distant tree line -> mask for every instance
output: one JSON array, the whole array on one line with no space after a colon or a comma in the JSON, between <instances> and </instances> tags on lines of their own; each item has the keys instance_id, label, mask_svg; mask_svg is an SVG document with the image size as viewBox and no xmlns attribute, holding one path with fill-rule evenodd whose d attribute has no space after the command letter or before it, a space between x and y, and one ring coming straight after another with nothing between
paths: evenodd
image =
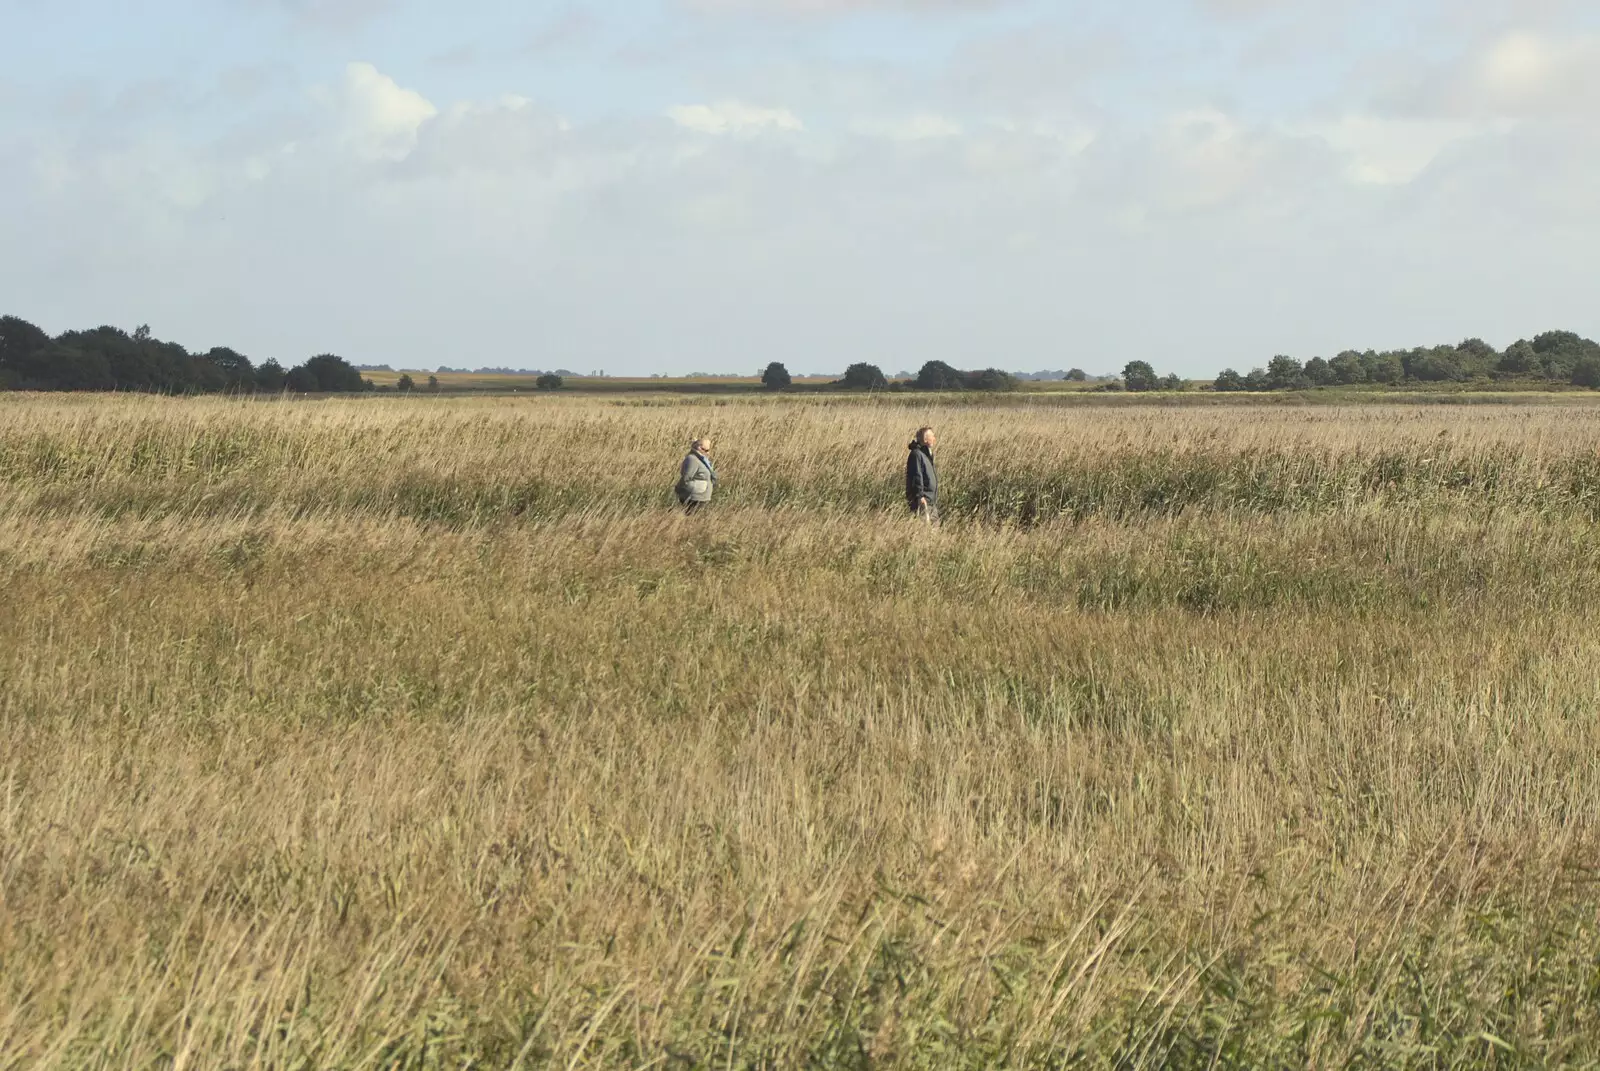
<instances>
[{"instance_id":1,"label":"distant tree line","mask_svg":"<svg viewBox=\"0 0 1600 1071\"><path fill-rule=\"evenodd\" d=\"M1307 389L1321 386L1455 382L1489 380L1564 383L1593 388L1600 387L1600 344L1568 331L1551 331L1512 344L1503 353L1481 339L1471 338L1456 344L1397 351L1345 351L1330 359L1314 357L1304 362L1283 354L1243 375L1232 369L1223 369L1212 385L1215 391L1262 391Z\"/></svg>"},{"instance_id":2,"label":"distant tree line","mask_svg":"<svg viewBox=\"0 0 1600 1071\"><path fill-rule=\"evenodd\" d=\"M961 371L944 362L935 360L925 363L915 378L892 383L878 365L865 362L851 364L839 379L832 381L832 386L855 390L913 389L947 391L1005 391L1017 389L1021 382L1014 374L991 368L975 371ZM783 390L792 386L792 376L781 362L771 362L761 374L761 382L768 390Z\"/></svg>"},{"instance_id":3,"label":"distant tree line","mask_svg":"<svg viewBox=\"0 0 1600 1071\"><path fill-rule=\"evenodd\" d=\"M79 391L138 391L180 394L239 392L357 392L374 389L355 367L337 355L321 354L287 370L271 358L256 365L237 351L222 346L203 353L191 353L179 344L158 340L145 325L130 333L110 326L67 332L53 338L37 326L13 316L0 317L0 389Z\"/></svg>"}]
</instances>

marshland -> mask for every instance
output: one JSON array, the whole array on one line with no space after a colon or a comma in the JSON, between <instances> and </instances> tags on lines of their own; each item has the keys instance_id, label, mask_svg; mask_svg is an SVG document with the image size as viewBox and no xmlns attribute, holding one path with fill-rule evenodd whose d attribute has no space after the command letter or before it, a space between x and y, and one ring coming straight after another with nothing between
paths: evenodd
<instances>
[{"instance_id":1,"label":"marshland","mask_svg":"<svg viewBox=\"0 0 1600 1071\"><path fill-rule=\"evenodd\" d=\"M1600 1062L1595 882L1600 861L1600 631L1600 406L1574 396L1490 405L1108 405L948 398L394 397L312 400L11 395L0 407L0 1068L1545 1066ZM931 530L906 519L897 484L908 437L922 423L938 427L945 525ZM669 493L686 442L714 436L722 481L711 509L685 518Z\"/></svg>"}]
</instances>

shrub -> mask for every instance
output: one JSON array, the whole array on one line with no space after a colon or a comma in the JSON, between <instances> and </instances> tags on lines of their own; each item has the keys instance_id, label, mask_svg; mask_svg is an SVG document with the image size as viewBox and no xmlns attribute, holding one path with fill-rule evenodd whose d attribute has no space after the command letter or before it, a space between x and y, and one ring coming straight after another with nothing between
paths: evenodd
<instances>
[{"instance_id":1,"label":"shrub","mask_svg":"<svg viewBox=\"0 0 1600 1071\"><path fill-rule=\"evenodd\" d=\"M851 389L879 390L888 387L887 379L879 367L869 363L861 362L850 365L846 370L841 380L837 381L837 385Z\"/></svg>"},{"instance_id":2,"label":"shrub","mask_svg":"<svg viewBox=\"0 0 1600 1071\"><path fill-rule=\"evenodd\" d=\"M1159 380L1152 366L1146 361L1131 361L1123 368L1122 377L1127 391L1134 392L1151 391L1159 388Z\"/></svg>"},{"instance_id":3,"label":"shrub","mask_svg":"<svg viewBox=\"0 0 1600 1071\"><path fill-rule=\"evenodd\" d=\"M564 382L563 377L554 373L544 373L539 376L535 383L537 389L544 391L554 391L562 389Z\"/></svg>"},{"instance_id":4,"label":"shrub","mask_svg":"<svg viewBox=\"0 0 1600 1071\"><path fill-rule=\"evenodd\" d=\"M792 378L790 374L782 363L774 361L767 366L761 377L761 382L766 389L773 390L780 390L789 388L792 384Z\"/></svg>"}]
</instances>

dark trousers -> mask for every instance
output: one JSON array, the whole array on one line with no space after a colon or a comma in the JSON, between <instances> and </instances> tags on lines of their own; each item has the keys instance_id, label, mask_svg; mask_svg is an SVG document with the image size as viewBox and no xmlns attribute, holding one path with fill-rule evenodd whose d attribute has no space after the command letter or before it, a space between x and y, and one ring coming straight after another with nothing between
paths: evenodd
<instances>
[{"instance_id":1,"label":"dark trousers","mask_svg":"<svg viewBox=\"0 0 1600 1071\"><path fill-rule=\"evenodd\" d=\"M910 501L908 505L913 516L931 526L936 526L940 524L940 517L937 502L930 500L925 503L918 501Z\"/></svg>"},{"instance_id":2,"label":"dark trousers","mask_svg":"<svg viewBox=\"0 0 1600 1071\"><path fill-rule=\"evenodd\" d=\"M705 507L709 503L690 500L685 500L682 504L686 514L692 515Z\"/></svg>"}]
</instances>

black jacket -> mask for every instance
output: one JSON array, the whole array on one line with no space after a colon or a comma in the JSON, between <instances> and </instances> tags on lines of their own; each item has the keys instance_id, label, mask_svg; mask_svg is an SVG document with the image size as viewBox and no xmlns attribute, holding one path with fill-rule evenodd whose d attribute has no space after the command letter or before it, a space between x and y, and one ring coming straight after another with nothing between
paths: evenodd
<instances>
[{"instance_id":1,"label":"black jacket","mask_svg":"<svg viewBox=\"0 0 1600 1071\"><path fill-rule=\"evenodd\" d=\"M925 498L931 503L936 503L938 484L937 473L930 449L922 444L914 442L910 444L906 469L906 495L908 503L915 507L919 500Z\"/></svg>"}]
</instances>

